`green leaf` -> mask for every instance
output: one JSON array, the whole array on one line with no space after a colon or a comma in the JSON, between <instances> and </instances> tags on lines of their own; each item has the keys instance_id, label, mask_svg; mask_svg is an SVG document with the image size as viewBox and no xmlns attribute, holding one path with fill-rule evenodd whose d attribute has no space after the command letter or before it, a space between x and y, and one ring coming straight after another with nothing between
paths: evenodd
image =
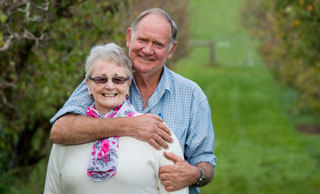
<instances>
[{"instance_id":1,"label":"green leaf","mask_svg":"<svg viewBox=\"0 0 320 194\"><path fill-rule=\"evenodd\" d=\"M0 11L0 22L3 23L6 21L7 17L6 15L1 12L3 11Z\"/></svg>"}]
</instances>

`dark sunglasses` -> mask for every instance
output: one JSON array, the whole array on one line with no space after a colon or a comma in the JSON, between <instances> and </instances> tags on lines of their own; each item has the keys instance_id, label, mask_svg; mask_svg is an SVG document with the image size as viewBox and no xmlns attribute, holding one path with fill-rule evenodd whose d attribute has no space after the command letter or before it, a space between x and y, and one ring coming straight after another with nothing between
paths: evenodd
<instances>
[{"instance_id":1,"label":"dark sunglasses","mask_svg":"<svg viewBox=\"0 0 320 194\"><path fill-rule=\"evenodd\" d=\"M105 77L106 76L102 76L90 77L89 75L89 79L94 81L97 84L103 84L107 83L109 78ZM129 79L128 77L120 76L114 76L116 77L112 77L111 79L114 84L123 84Z\"/></svg>"}]
</instances>

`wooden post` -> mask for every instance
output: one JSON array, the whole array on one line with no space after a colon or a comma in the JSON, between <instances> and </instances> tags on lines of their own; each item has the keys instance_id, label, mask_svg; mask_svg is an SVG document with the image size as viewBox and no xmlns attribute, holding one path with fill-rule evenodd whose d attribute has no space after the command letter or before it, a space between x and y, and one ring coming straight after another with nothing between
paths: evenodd
<instances>
[{"instance_id":1,"label":"wooden post","mask_svg":"<svg viewBox=\"0 0 320 194\"><path fill-rule=\"evenodd\" d=\"M210 40L209 44L210 50L210 63L213 64L214 64L215 58L215 49L214 45L215 47L214 42L213 40Z\"/></svg>"},{"instance_id":2,"label":"wooden post","mask_svg":"<svg viewBox=\"0 0 320 194\"><path fill-rule=\"evenodd\" d=\"M215 47L214 40L206 41L208 40L201 40L197 41L192 41L191 40L190 45L195 47L196 46L200 46L209 47L209 54L210 60L210 64L214 64L216 58L215 51Z\"/></svg>"}]
</instances>

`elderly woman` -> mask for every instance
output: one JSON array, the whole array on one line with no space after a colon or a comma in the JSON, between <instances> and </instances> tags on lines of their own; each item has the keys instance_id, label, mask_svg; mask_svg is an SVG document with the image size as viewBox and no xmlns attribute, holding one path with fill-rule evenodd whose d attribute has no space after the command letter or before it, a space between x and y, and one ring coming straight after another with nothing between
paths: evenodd
<instances>
[{"instance_id":1,"label":"elderly woman","mask_svg":"<svg viewBox=\"0 0 320 194\"><path fill-rule=\"evenodd\" d=\"M97 141L80 145L66 146L53 144L48 166L44 193L64 194L65 193L83 194L102 193L128 194L137 193L142 194L167 193L158 177L159 166L172 164L173 163L165 158L162 151L157 151L147 143L141 141L132 137L111 137ZM129 59L121 48L113 43L93 47L86 61L85 69L86 71L86 81L88 88L88 94L93 97L95 102L87 110L87 116L99 118L124 117L130 117L139 115L128 101L129 89L132 79L131 63ZM169 145L168 152L173 152L183 158L182 150L176 137L172 135L174 142ZM187 194L189 189L185 188L171 193L181 194Z\"/></svg>"}]
</instances>

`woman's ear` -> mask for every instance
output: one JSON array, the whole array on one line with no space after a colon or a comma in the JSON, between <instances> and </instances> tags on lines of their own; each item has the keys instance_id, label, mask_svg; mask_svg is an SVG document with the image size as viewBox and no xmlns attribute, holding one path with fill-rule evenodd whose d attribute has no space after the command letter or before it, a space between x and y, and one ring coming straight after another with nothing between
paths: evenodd
<instances>
[{"instance_id":1,"label":"woman's ear","mask_svg":"<svg viewBox=\"0 0 320 194\"><path fill-rule=\"evenodd\" d=\"M132 79L129 79L128 82L128 88L126 93L126 97L128 97L129 96L130 86L132 82Z\"/></svg>"},{"instance_id":2,"label":"woman's ear","mask_svg":"<svg viewBox=\"0 0 320 194\"><path fill-rule=\"evenodd\" d=\"M93 96L91 85L89 82L89 80L90 79L86 78L86 83L88 90L88 92L89 96Z\"/></svg>"}]
</instances>

